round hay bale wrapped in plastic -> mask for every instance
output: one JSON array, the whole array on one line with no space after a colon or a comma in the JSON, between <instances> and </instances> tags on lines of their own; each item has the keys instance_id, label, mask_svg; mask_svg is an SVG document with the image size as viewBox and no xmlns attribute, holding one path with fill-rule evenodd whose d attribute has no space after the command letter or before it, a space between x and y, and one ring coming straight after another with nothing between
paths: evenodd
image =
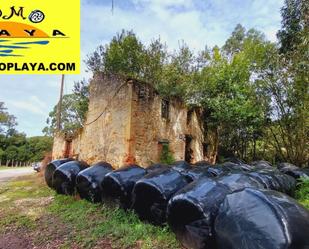
<instances>
[{"instance_id":1,"label":"round hay bale wrapped in plastic","mask_svg":"<svg viewBox=\"0 0 309 249\"><path fill-rule=\"evenodd\" d=\"M132 191L137 181L147 174L145 169L137 165L131 165L129 166L125 166L107 174L104 178L101 185L103 194L103 198L108 198L112 199L118 203L122 208L126 209L130 208L132 204Z\"/></svg>"},{"instance_id":2,"label":"round hay bale wrapped in plastic","mask_svg":"<svg viewBox=\"0 0 309 249\"><path fill-rule=\"evenodd\" d=\"M63 159L59 159L51 161L46 167L44 175L45 176L45 180L47 184L50 188L53 188L53 175L56 169L61 165L65 163L74 160L72 159L67 158Z\"/></svg>"},{"instance_id":3,"label":"round hay bale wrapped in plastic","mask_svg":"<svg viewBox=\"0 0 309 249\"><path fill-rule=\"evenodd\" d=\"M100 162L78 173L76 180L76 188L81 198L89 201L94 203L101 202L102 200L102 193L101 184L106 174L112 171L113 167L108 163L104 162Z\"/></svg>"},{"instance_id":4,"label":"round hay bale wrapped in plastic","mask_svg":"<svg viewBox=\"0 0 309 249\"><path fill-rule=\"evenodd\" d=\"M199 161L194 164L194 166L211 166L211 165L208 161L202 160L203 161Z\"/></svg>"},{"instance_id":5,"label":"round hay bale wrapped in plastic","mask_svg":"<svg viewBox=\"0 0 309 249\"><path fill-rule=\"evenodd\" d=\"M245 161L242 160L238 158L234 157L228 157L230 158L226 158L221 162L226 163L231 163L240 165L242 164L246 164Z\"/></svg>"},{"instance_id":6,"label":"round hay bale wrapped in plastic","mask_svg":"<svg viewBox=\"0 0 309 249\"><path fill-rule=\"evenodd\" d=\"M224 162L226 163L209 166L207 168L208 173L212 175L214 177L216 177L231 173L238 173L247 171L248 165L242 164L236 164L232 162ZM245 168L246 170L242 169Z\"/></svg>"},{"instance_id":7,"label":"round hay bale wrapped in plastic","mask_svg":"<svg viewBox=\"0 0 309 249\"><path fill-rule=\"evenodd\" d=\"M146 168L147 173L150 173L159 169L166 168L170 167L169 166L162 164L153 164L149 166Z\"/></svg>"},{"instance_id":8,"label":"round hay bale wrapped in plastic","mask_svg":"<svg viewBox=\"0 0 309 249\"><path fill-rule=\"evenodd\" d=\"M73 195L75 194L76 178L79 172L87 168L88 166L86 163L78 161L71 161L66 163L65 163L58 167L55 171L53 175L53 185L58 194Z\"/></svg>"},{"instance_id":9,"label":"round hay bale wrapped in plastic","mask_svg":"<svg viewBox=\"0 0 309 249\"><path fill-rule=\"evenodd\" d=\"M133 204L132 206L135 211L142 220L146 220L154 224L158 225L163 224L166 220L166 210L168 202L172 195L182 188L188 184L187 178L177 171L170 168L166 168L148 174L137 182L134 188L133 193Z\"/></svg>"},{"instance_id":10,"label":"round hay bale wrapped in plastic","mask_svg":"<svg viewBox=\"0 0 309 249\"><path fill-rule=\"evenodd\" d=\"M251 166L243 163L241 164L237 164L233 162L226 162L220 165L225 171L236 172L243 172L250 171L254 169L255 168Z\"/></svg>"},{"instance_id":11,"label":"round hay bale wrapped in plastic","mask_svg":"<svg viewBox=\"0 0 309 249\"><path fill-rule=\"evenodd\" d=\"M267 161L261 160L257 161L255 161L251 162L251 165L255 167L257 169L262 169L267 168L272 169L275 167L272 167L271 163Z\"/></svg>"},{"instance_id":12,"label":"round hay bale wrapped in plastic","mask_svg":"<svg viewBox=\"0 0 309 249\"><path fill-rule=\"evenodd\" d=\"M209 167L205 166L193 166L192 169L186 170L188 171L181 173L184 175L185 175L189 182L196 180L197 180L202 177L212 177L216 176L208 171Z\"/></svg>"},{"instance_id":13,"label":"round hay bale wrapped in plastic","mask_svg":"<svg viewBox=\"0 0 309 249\"><path fill-rule=\"evenodd\" d=\"M207 178L200 178L200 179L191 183L175 194L169 201L167 211L167 221L173 232L175 232L177 239L187 248L199 249L206 248L215 248L214 226L214 222L220 205L223 201L226 195L231 192L229 188L213 179Z\"/></svg>"},{"instance_id":14,"label":"round hay bale wrapped in plastic","mask_svg":"<svg viewBox=\"0 0 309 249\"><path fill-rule=\"evenodd\" d=\"M174 163L171 166L173 169L181 173L183 172L187 172L185 171L192 169L192 167L188 162L184 161L178 161Z\"/></svg>"},{"instance_id":15,"label":"round hay bale wrapped in plastic","mask_svg":"<svg viewBox=\"0 0 309 249\"><path fill-rule=\"evenodd\" d=\"M224 176L221 177L217 179L218 182L228 187L231 191L231 192L239 190L247 187L264 188L264 185L258 180L254 178L249 175L242 173L234 173Z\"/></svg>"},{"instance_id":16,"label":"round hay bale wrapped in plastic","mask_svg":"<svg viewBox=\"0 0 309 249\"><path fill-rule=\"evenodd\" d=\"M282 163L278 164L279 171L281 172L292 177L296 179L303 178L308 178L309 176L309 169L303 169L296 166L292 164L288 163Z\"/></svg>"},{"instance_id":17,"label":"round hay bale wrapped in plastic","mask_svg":"<svg viewBox=\"0 0 309 249\"><path fill-rule=\"evenodd\" d=\"M296 180L291 177L280 172L280 171L273 169L265 169L254 172L247 173L251 176L262 183L263 183L265 189L266 188L267 189L279 191L290 195L293 195L296 188Z\"/></svg>"},{"instance_id":18,"label":"round hay bale wrapped in plastic","mask_svg":"<svg viewBox=\"0 0 309 249\"><path fill-rule=\"evenodd\" d=\"M251 249L255 248L264 249L305 249L309 248L309 213L293 199L282 193L268 190L260 190L249 188L227 195L220 208L215 223L215 230L218 249Z\"/></svg>"},{"instance_id":19,"label":"round hay bale wrapped in plastic","mask_svg":"<svg viewBox=\"0 0 309 249\"><path fill-rule=\"evenodd\" d=\"M282 168L291 169L298 169L300 168L295 165L290 163L285 162L281 162L283 163L279 163L278 162L277 167L280 171Z\"/></svg>"}]
</instances>

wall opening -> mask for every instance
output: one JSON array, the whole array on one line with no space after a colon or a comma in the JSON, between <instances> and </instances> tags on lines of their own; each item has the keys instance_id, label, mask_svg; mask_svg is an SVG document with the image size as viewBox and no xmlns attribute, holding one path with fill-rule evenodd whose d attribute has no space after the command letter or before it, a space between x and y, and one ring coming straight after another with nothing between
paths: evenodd
<instances>
[{"instance_id":1,"label":"wall opening","mask_svg":"<svg viewBox=\"0 0 309 249\"><path fill-rule=\"evenodd\" d=\"M195 110L192 109L188 110L187 115L187 121L186 119L187 125L189 125L192 119L192 116L194 111Z\"/></svg>"},{"instance_id":2,"label":"wall opening","mask_svg":"<svg viewBox=\"0 0 309 249\"><path fill-rule=\"evenodd\" d=\"M168 100L162 99L161 106L161 117L165 119L169 119L169 108L170 104Z\"/></svg>"},{"instance_id":3,"label":"wall opening","mask_svg":"<svg viewBox=\"0 0 309 249\"><path fill-rule=\"evenodd\" d=\"M72 157L72 140L66 140L65 142L65 146L64 155L63 154L64 158L68 158Z\"/></svg>"},{"instance_id":4,"label":"wall opening","mask_svg":"<svg viewBox=\"0 0 309 249\"><path fill-rule=\"evenodd\" d=\"M189 162L187 163L192 163L194 158L193 151L191 147L192 145L192 141L193 139L191 135L185 135L185 161Z\"/></svg>"}]
</instances>

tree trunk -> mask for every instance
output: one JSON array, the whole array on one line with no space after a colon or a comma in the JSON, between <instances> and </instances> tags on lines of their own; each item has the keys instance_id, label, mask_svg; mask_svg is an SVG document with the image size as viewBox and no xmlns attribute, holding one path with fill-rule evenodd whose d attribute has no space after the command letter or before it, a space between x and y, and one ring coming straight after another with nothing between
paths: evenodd
<instances>
[{"instance_id":1,"label":"tree trunk","mask_svg":"<svg viewBox=\"0 0 309 249\"><path fill-rule=\"evenodd\" d=\"M217 127L215 128L210 130L210 128L207 132L206 138L208 145L207 149L206 160L210 162L211 164L215 164L217 159L219 144L219 131Z\"/></svg>"}]
</instances>

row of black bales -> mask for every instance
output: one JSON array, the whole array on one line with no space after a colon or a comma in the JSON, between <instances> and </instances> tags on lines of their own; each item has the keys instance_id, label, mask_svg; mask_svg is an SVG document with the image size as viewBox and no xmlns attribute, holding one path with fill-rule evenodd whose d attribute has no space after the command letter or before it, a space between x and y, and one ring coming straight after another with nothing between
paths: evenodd
<instances>
[{"instance_id":1,"label":"row of black bales","mask_svg":"<svg viewBox=\"0 0 309 249\"><path fill-rule=\"evenodd\" d=\"M210 165L205 162L200 162L193 166L183 161L177 162L171 166L155 164L145 169L136 165L127 166L113 171L112 167L109 163L102 162L87 168L86 164L76 161L70 161L66 160L57 160L48 165L45 175L47 184L59 193L72 195L76 189L81 198L94 202L100 202L108 198L115 200L124 209L133 208L140 218L157 225L163 224L167 221L169 225L183 245L188 248L232 249L274 248L283 249L309 249L309 213L293 200L283 193L293 195L296 185L296 178L306 176L306 172L290 164L280 165L279 170L273 168L268 162L262 161L254 162L250 165L239 162L228 162L218 165ZM290 172L302 172L296 174Z\"/></svg>"}]
</instances>

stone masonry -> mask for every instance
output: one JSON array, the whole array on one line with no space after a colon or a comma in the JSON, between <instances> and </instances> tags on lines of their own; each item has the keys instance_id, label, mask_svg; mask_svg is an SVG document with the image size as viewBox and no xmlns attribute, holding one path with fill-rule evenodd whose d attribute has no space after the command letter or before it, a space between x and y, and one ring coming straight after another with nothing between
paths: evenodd
<instances>
[{"instance_id":1,"label":"stone masonry","mask_svg":"<svg viewBox=\"0 0 309 249\"><path fill-rule=\"evenodd\" d=\"M90 84L90 95L89 108L84 126L73 139L69 139L59 134L54 136L53 159L69 156L79 160L83 160L90 164L102 161L106 161L112 164L116 168L125 165L133 163L146 167L152 163L159 162L162 150L163 144L168 144L169 149L176 160L187 160L193 163L204 159L203 152L203 132L198 109L188 110L180 100L176 99L162 99L156 91L149 84L130 79L127 79L117 76L96 75Z\"/></svg>"}]
</instances>

